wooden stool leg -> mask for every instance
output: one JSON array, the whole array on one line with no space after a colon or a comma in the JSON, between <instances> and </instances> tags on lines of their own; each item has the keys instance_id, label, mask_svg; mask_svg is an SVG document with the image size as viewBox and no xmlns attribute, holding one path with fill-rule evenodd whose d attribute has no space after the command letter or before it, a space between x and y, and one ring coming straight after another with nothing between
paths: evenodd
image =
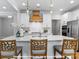
<instances>
[{"instance_id":1,"label":"wooden stool leg","mask_svg":"<svg viewBox=\"0 0 79 59\"><path fill-rule=\"evenodd\" d=\"M62 53L62 58L60 59L65 59L64 55Z\"/></svg>"},{"instance_id":2,"label":"wooden stool leg","mask_svg":"<svg viewBox=\"0 0 79 59\"><path fill-rule=\"evenodd\" d=\"M47 59L47 55L46 58Z\"/></svg>"},{"instance_id":3,"label":"wooden stool leg","mask_svg":"<svg viewBox=\"0 0 79 59\"><path fill-rule=\"evenodd\" d=\"M30 58L32 59L32 57Z\"/></svg>"},{"instance_id":4,"label":"wooden stool leg","mask_svg":"<svg viewBox=\"0 0 79 59\"><path fill-rule=\"evenodd\" d=\"M47 55L46 58L47 59Z\"/></svg>"},{"instance_id":5,"label":"wooden stool leg","mask_svg":"<svg viewBox=\"0 0 79 59\"><path fill-rule=\"evenodd\" d=\"M76 59L76 50L74 50L74 59Z\"/></svg>"},{"instance_id":6,"label":"wooden stool leg","mask_svg":"<svg viewBox=\"0 0 79 59\"><path fill-rule=\"evenodd\" d=\"M56 59L56 49L54 47L54 59Z\"/></svg>"},{"instance_id":7,"label":"wooden stool leg","mask_svg":"<svg viewBox=\"0 0 79 59\"><path fill-rule=\"evenodd\" d=\"M64 57L61 58L64 59Z\"/></svg>"},{"instance_id":8,"label":"wooden stool leg","mask_svg":"<svg viewBox=\"0 0 79 59\"><path fill-rule=\"evenodd\" d=\"M22 59L22 49L21 51L21 59Z\"/></svg>"},{"instance_id":9,"label":"wooden stool leg","mask_svg":"<svg viewBox=\"0 0 79 59\"><path fill-rule=\"evenodd\" d=\"M76 53L74 56L74 59L76 59Z\"/></svg>"}]
</instances>

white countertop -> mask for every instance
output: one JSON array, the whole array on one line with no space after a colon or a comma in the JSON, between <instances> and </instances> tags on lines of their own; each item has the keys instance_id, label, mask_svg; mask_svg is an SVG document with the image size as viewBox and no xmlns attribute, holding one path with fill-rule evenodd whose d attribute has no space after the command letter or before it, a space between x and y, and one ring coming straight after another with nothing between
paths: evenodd
<instances>
[{"instance_id":1,"label":"white countertop","mask_svg":"<svg viewBox=\"0 0 79 59\"><path fill-rule=\"evenodd\" d=\"M48 39L48 41L58 41L56 40L61 41L64 39L73 39L73 38L65 36L57 35L49 35L46 37L32 37L29 35L27 35L23 37L19 37L13 36L7 37L3 39L0 40L14 40L15 39L17 41L30 41L30 39Z\"/></svg>"}]
</instances>

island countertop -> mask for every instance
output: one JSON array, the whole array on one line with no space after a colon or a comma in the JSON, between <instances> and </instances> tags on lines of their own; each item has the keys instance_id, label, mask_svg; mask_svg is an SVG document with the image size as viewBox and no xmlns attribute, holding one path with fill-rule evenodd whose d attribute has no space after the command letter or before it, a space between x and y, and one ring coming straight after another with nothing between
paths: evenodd
<instances>
[{"instance_id":1,"label":"island countertop","mask_svg":"<svg viewBox=\"0 0 79 59\"><path fill-rule=\"evenodd\" d=\"M62 41L64 39L73 39L73 38L65 36L57 35L49 35L46 37L31 37L30 35L26 35L23 37L17 37L14 35L15 36L10 36L0 40L10 40L23 41L30 41L32 39L48 39L48 41Z\"/></svg>"}]
</instances>

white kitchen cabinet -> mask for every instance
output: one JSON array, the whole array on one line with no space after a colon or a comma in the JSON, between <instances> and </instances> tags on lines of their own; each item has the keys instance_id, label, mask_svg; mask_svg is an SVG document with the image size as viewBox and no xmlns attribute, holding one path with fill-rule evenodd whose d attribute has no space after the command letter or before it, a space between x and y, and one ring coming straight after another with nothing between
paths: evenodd
<instances>
[{"instance_id":1,"label":"white kitchen cabinet","mask_svg":"<svg viewBox=\"0 0 79 59\"><path fill-rule=\"evenodd\" d=\"M29 27L29 14L24 13L20 13L20 18L19 22L20 20L20 25L23 25L25 27Z\"/></svg>"},{"instance_id":2,"label":"white kitchen cabinet","mask_svg":"<svg viewBox=\"0 0 79 59\"><path fill-rule=\"evenodd\" d=\"M43 14L43 26L45 27L48 26L46 27L51 27L51 14Z\"/></svg>"},{"instance_id":3,"label":"white kitchen cabinet","mask_svg":"<svg viewBox=\"0 0 79 59\"><path fill-rule=\"evenodd\" d=\"M51 14L43 14L43 27L47 27L48 29L48 33L50 33L51 35L52 31L51 28L52 30L51 26L52 26L51 22L52 18L51 20Z\"/></svg>"}]
</instances>

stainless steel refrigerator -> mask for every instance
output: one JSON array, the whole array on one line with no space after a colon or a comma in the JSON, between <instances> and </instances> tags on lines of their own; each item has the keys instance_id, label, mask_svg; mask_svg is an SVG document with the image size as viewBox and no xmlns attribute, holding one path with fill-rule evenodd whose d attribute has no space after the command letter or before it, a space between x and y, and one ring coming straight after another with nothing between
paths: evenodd
<instances>
[{"instance_id":1,"label":"stainless steel refrigerator","mask_svg":"<svg viewBox=\"0 0 79 59\"><path fill-rule=\"evenodd\" d=\"M67 36L77 38L78 40L79 36L79 20L75 20L67 22Z\"/></svg>"}]
</instances>

